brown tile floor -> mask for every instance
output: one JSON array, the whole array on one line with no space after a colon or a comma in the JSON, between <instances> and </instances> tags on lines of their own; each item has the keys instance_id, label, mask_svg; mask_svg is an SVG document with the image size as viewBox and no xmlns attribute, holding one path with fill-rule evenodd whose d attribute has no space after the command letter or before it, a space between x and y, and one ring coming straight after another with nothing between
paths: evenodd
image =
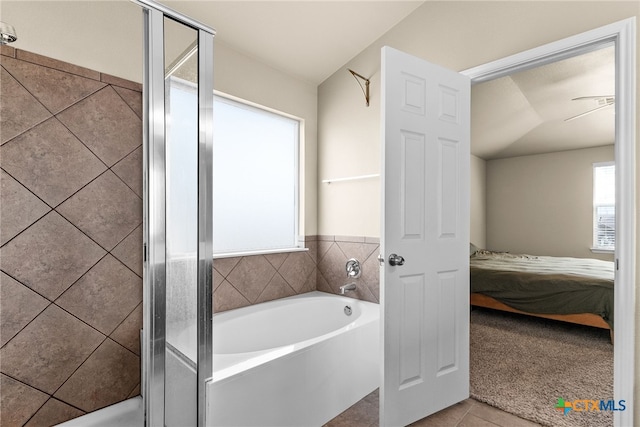
<instances>
[{"instance_id":1,"label":"brown tile floor","mask_svg":"<svg viewBox=\"0 0 640 427\"><path fill-rule=\"evenodd\" d=\"M470 398L457 404L414 423L409 426L416 427L489 427L493 426L508 427L532 427L540 425L487 405ZM324 427L378 427L378 390L376 390L326 424Z\"/></svg>"}]
</instances>

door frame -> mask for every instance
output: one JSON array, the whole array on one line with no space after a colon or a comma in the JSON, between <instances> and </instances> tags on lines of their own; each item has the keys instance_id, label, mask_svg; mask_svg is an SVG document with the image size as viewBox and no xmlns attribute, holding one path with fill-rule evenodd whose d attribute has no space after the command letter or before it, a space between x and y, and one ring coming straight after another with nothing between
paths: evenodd
<instances>
[{"instance_id":1,"label":"door frame","mask_svg":"<svg viewBox=\"0 0 640 427\"><path fill-rule=\"evenodd\" d=\"M616 173L616 248L615 252L616 272L614 294L615 313L614 368L614 401L624 400L628 403L635 402L634 389L635 332L636 232L634 213L636 204L636 134L636 17L620 21L466 70L460 73L469 77L472 85L595 50L607 45L614 44L616 48L615 69L616 80L615 151ZM614 425L633 425L633 408L629 405L630 410L614 412Z\"/></svg>"}]
</instances>

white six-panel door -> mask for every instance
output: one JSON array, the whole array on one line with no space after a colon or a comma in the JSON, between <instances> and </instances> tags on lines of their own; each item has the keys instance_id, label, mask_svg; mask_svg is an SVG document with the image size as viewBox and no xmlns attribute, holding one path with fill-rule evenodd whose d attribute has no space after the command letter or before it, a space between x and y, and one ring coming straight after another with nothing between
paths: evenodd
<instances>
[{"instance_id":1,"label":"white six-panel door","mask_svg":"<svg viewBox=\"0 0 640 427\"><path fill-rule=\"evenodd\" d=\"M383 356L383 374L380 398L380 424L386 426L406 425L467 398L469 394L469 278L468 255L469 242L470 80L462 75L388 47L382 49L382 154L383 158L381 254L386 258L381 273ZM393 253L405 259L402 265L390 265L389 258Z\"/></svg>"}]
</instances>

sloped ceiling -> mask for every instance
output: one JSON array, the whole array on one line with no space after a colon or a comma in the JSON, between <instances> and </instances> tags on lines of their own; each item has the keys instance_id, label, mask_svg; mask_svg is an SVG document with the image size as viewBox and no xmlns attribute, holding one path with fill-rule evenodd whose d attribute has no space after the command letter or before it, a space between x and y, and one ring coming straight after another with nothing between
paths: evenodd
<instances>
[{"instance_id":1,"label":"sloped ceiling","mask_svg":"<svg viewBox=\"0 0 640 427\"><path fill-rule=\"evenodd\" d=\"M216 29L216 40L275 68L314 84L319 84L421 5L424 1L381 0L341 1L298 0L294 1L206 1L163 0L162 3L175 10L192 17Z\"/></svg>"},{"instance_id":2,"label":"sloped ceiling","mask_svg":"<svg viewBox=\"0 0 640 427\"><path fill-rule=\"evenodd\" d=\"M170 0L161 3L215 28L217 41L288 74L317 85L421 5L424 1L324 1L308 0L286 1L202 1ZM481 84L472 87L472 153L481 158L491 159L614 144L614 108L610 107L569 122L565 119L597 106L593 100L571 101L575 97L614 95L614 51L611 47ZM133 70L136 77L141 71L141 21L137 6L127 0L111 1L95 1L85 0L63 1L2 0L2 18L17 27L18 39L14 46L90 68L104 70L118 75L117 70L109 71L119 58L126 71ZM74 37L50 37L62 32ZM136 79L128 74L121 77Z\"/></svg>"},{"instance_id":3,"label":"sloped ceiling","mask_svg":"<svg viewBox=\"0 0 640 427\"><path fill-rule=\"evenodd\" d=\"M612 46L595 51L476 85L472 87L472 153L486 160L607 145L613 144L615 136L614 107L608 107L570 121L564 120L598 107L596 100L573 100L574 98L590 96L611 96L615 94L615 50Z\"/></svg>"}]
</instances>

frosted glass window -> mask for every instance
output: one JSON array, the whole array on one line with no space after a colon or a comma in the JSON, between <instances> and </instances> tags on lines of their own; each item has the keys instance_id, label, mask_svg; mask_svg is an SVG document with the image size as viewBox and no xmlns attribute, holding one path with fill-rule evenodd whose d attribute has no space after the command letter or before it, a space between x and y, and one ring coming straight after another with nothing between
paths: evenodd
<instances>
[{"instance_id":1,"label":"frosted glass window","mask_svg":"<svg viewBox=\"0 0 640 427\"><path fill-rule=\"evenodd\" d=\"M594 190L593 203L594 209L593 213L594 221L593 220L594 249L611 250L615 249L615 166L613 162L607 162L605 163L595 163L593 167L594 185Z\"/></svg>"},{"instance_id":2,"label":"frosted glass window","mask_svg":"<svg viewBox=\"0 0 640 427\"><path fill-rule=\"evenodd\" d=\"M298 246L298 182L299 120L222 97L217 95L214 100L213 219L213 250L215 254L290 249Z\"/></svg>"}]
</instances>

